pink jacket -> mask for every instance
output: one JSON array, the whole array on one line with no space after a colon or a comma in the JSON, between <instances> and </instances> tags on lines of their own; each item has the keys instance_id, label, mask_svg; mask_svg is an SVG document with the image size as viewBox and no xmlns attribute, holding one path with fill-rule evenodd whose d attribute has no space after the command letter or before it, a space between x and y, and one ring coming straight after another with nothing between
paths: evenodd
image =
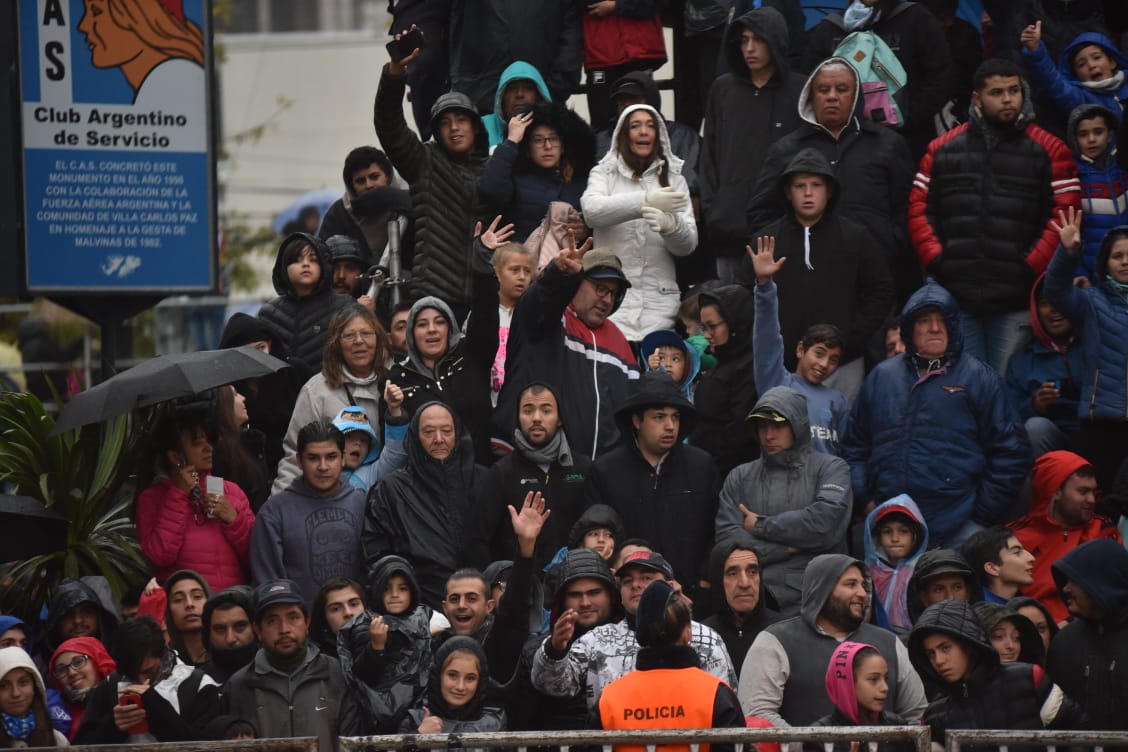
<instances>
[{"instance_id":1,"label":"pink jacket","mask_svg":"<svg viewBox=\"0 0 1128 752\"><path fill-rule=\"evenodd\" d=\"M152 565L155 576L162 581L178 569L192 569L204 577L213 592L235 585L247 584L248 557L251 533L255 518L244 492L234 483L224 480L224 493L238 514L229 526L214 518L199 517L203 524L198 524L188 495L166 478L139 494L136 505L136 525L142 551ZM206 472L200 479L201 487L206 487Z\"/></svg>"}]
</instances>

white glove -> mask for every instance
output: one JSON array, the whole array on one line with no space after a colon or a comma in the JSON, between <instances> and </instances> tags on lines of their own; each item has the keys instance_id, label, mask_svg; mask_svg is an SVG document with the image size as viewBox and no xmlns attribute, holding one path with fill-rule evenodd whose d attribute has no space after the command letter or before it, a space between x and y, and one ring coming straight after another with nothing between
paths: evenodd
<instances>
[{"instance_id":1,"label":"white glove","mask_svg":"<svg viewBox=\"0 0 1128 752\"><path fill-rule=\"evenodd\" d=\"M642 208L642 214L643 218L651 229L655 232L661 234L666 234L672 232L676 226L676 218L671 214L665 212L653 207L647 206Z\"/></svg>"},{"instance_id":2,"label":"white glove","mask_svg":"<svg viewBox=\"0 0 1128 752\"><path fill-rule=\"evenodd\" d=\"M672 214L682 210L689 204L689 197L687 193L675 191L672 187L665 187L658 190L646 193L645 200L645 205Z\"/></svg>"}]
</instances>

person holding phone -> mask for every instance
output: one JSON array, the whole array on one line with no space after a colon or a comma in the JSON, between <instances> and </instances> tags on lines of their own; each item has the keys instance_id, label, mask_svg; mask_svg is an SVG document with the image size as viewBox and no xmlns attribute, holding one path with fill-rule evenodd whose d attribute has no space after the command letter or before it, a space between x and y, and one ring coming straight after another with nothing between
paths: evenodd
<instances>
[{"instance_id":1,"label":"person holding phone","mask_svg":"<svg viewBox=\"0 0 1128 752\"><path fill-rule=\"evenodd\" d=\"M431 110L431 131L434 139L424 143L409 127L404 117L403 101L409 68L420 56L423 48L434 44L434 40L422 40L417 28L413 26L397 35L389 48L391 59L382 71L374 105L374 122L376 133L395 169L409 185L416 226L412 279L407 292L411 300L433 295L449 304L457 316L456 327L466 317L472 298L472 246L474 225L485 213L478 195L477 183L487 156L488 138L483 124L471 100L465 94L450 92L438 97Z\"/></svg>"},{"instance_id":2,"label":"person holding phone","mask_svg":"<svg viewBox=\"0 0 1128 752\"><path fill-rule=\"evenodd\" d=\"M250 539L255 518L245 494L236 484L211 475L213 451L208 435L209 402L200 402L183 406L158 421L153 432L154 456L139 469L139 487L145 489L138 495L135 512L137 529L142 551L151 564L157 578L162 581L178 570L188 569L198 571L213 591L247 583Z\"/></svg>"}]
</instances>

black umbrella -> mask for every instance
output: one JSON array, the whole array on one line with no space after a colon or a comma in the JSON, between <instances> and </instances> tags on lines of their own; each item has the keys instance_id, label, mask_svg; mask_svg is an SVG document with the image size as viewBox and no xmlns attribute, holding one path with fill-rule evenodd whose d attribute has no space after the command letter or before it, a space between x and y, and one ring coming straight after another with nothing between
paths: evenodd
<instances>
[{"instance_id":1,"label":"black umbrella","mask_svg":"<svg viewBox=\"0 0 1128 752\"><path fill-rule=\"evenodd\" d=\"M136 366L76 395L64 408L51 433L55 435L82 425L98 422L135 409L194 394L245 379L268 375L288 366L286 362L245 345L244 347L160 356L140 363Z\"/></svg>"},{"instance_id":2,"label":"black umbrella","mask_svg":"<svg viewBox=\"0 0 1128 752\"><path fill-rule=\"evenodd\" d=\"M64 549L67 545L67 534L68 520L61 514L46 507L42 501L27 496L0 495L0 558L4 561L18 561Z\"/></svg>"}]
</instances>

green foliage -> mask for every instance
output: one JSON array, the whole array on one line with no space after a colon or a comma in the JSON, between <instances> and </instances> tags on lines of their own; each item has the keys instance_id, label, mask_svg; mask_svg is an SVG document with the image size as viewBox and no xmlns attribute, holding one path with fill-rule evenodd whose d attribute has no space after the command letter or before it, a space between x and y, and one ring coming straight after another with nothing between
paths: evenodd
<instances>
[{"instance_id":1,"label":"green foliage","mask_svg":"<svg viewBox=\"0 0 1128 752\"><path fill-rule=\"evenodd\" d=\"M130 514L133 498L128 459L142 430L130 435L128 416L120 416L102 424L90 425L51 437L54 420L35 396L28 393L5 393L0 396L0 482L10 486L11 493L36 498L68 519L67 548L10 565L0 571L0 610L19 613L26 618L35 618L55 586L64 578L95 574L105 576L116 596L148 570L139 548Z\"/></svg>"},{"instance_id":2,"label":"green foliage","mask_svg":"<svg viewBox=\"0 0 1128 752\"><path fill-rule=\"evenodd\" d=\"M264 252L272 258L279 242L279 236L268 226L252 226L244 216L236 213L231 213L222 218L225 234L225 252L232 266L232 282L231 286L233 290L254 290L261 272L252 264L255 254Z\"/></svg>"}]
</instances>

